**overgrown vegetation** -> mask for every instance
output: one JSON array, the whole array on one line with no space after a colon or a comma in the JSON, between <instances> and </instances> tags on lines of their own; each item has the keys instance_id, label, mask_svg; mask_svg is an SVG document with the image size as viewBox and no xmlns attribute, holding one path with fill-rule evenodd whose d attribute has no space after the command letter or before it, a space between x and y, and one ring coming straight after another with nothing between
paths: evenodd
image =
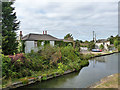
<instances>
[{"instance_id":1,"label":"overgrown vegetation","mask_svg":"<svg viewBox=\"0 0 120 90\"><path fill-rule=\"evenodd\" d=\"M112 36L107 39L109 40L112 45L113 43L115 48L118 49L119 53L120 51L120 36L118 35L114 36L116 37Z\"/></svg>"},{"instance_id":2,"label":"overgrown vegetation","mask_svg":"<svg viewBox=\"0 0 120 90\"><path fill-rule=\"evenodd\" d=\"M102 50L104 49L104 45L102 43L100 46L101 51Z\"/></svg>"},{"instance_id":3,"label":"overgrown vegetation","mask_svg":"<svg viewBox=\"0 0 120 90\"><path fill-rule=\"evenodd\" d=\"M4 79L3 81L4 83L4 80L8 80L11 79L11 80L15 78L19 79L20 78L33 76L31 77L41 76L39 75L43 76L43 79L46 80L46 75L49 75L51 73L53 73L53 74L57 72L57 73L62 74L66 71L75 69L77 72L82 67L86 65L88 65L88 60L84 60L87 59L87 58L82 55L77 51L79 50L74 49L73 46L69 45L65 47L52 47L49 45L47 45L39 51L35 53L36 52L32 52L28 54L19 54L14 57L10 56L6 56L2 55L2 60L3 60L2 64L3 66L2 75ZM47 72L48 70L50 73Z\"/></svg>"},{"instance_id":4,"label":"overgrown vegetation","mask_svg":"<svg viewBox=\"0 0 120 90\"><path fill-rule=\"evenodd\" d=\"M89 41L88 47L89 52L90 51L95 48L95 43L91 41L90 43Z\"/></svg>"}]
</instances>

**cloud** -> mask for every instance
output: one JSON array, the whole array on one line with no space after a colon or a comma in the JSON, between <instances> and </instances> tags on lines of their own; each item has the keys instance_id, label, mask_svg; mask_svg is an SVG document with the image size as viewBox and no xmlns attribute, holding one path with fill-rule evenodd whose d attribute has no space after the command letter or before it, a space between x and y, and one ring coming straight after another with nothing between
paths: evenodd
<instances>
[{"instance_id":1,"label":"cloud","mask_svg":"<svg viewBox=\"0 0 120 90\"><path fill-rule=\"evenodd\" d=\"M48 30L48 33L59 38L64 38L64 36L68 33L72 33L75 40L76 39L87 40L91 40L92 38L92 31L94 30L96 33L98 38L106 38L110 36L111 35L116 35L118 32L118 28L117 30L118 24L117 26L118 18L118 6L117 2L80 2L74 1L67 2L69 1L63 2L65 1L57 2L58 1L55 2L47 0L23 0L25 1L20 0L16 0L15 4L13 5L16 7L15 10L17 13L18 20L22 21L21 22L20 26L20 30L22 30L24 34L24 35L32 32L35 33L42 33L43 30Z\"/></svg>"}]
</instances>

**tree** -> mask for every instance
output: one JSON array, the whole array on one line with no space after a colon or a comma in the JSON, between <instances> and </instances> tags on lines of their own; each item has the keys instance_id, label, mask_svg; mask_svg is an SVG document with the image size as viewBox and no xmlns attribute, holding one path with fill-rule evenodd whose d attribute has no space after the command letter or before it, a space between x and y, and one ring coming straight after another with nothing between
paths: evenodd
<instances>
[{"instance_id":1,"label":"tree","mask_svg":"<svg viewBox=\"0 0 120 90\"><path fill-rule=\"evenodd\" d=\"M17 20L16 13L14 11L15 8L13 7L12 6L14 2L3 2L2 5L2 50L3 52L2 53L6 55L17 53L17 49L18 43L16 40L17 36L16 38L16 32L19 28L19 23L21 23Z\"/></svg>"},{"instance_id":2,"label":"tree","mask_svg":"<svg viewBox=\"0 0 120 90\"><path fill-rule=\"evenodd\" d=\"M86 40L84 43L88 43L90 42Z\"/></svg>"},{"instance_id":3,"label":"tree","mask_svg":"<svg viewBox=\"0 0 120 90\"><path fill-rule=\"evenodd\" d=\"M111 42L109 43L113 44L114 42L114 37L113 36L109 36L111 37L107 39Z\"/></svg>"},{"instance_id":4,"label":"tree","mask_svg":"<svg viewBox=\"0 0 120 90\"><path fill-rule=\"evenodd\" d=\"M118 45L119 44L117 38L115 41L114 39L114 45L116 49Z\"/></svg>"},{"instance_id":5,"label":"tree","mask_svg":"<svg viewBox=\"0 0 120 90\"><path fill-rule=\"evenodd\" d=\"M104 50L102 49L104 49L104 45L102 44L100 45L100 49Z\"/></svg>"},{"instance_id":6,"label":"tree","mask_svg":"<svg viewBox=\"0 0 120 90\"><path fill-rule=\"evenodd\" d=\"M69 40L73 40L73 38L72 34L68 33L70 34L67 34L64 38L64 39Z\"/></svg>"},{"instance_id":7,"label":"tree","mask_svg":"<svg viewBox=\"0 0 120 90\"><path fill-rule=\"evenodd\" d=\"M81 41L80 39L80 43L83 43L82 39Z\"/></svg>"},{"instance_id":8,"label":"tree","mask_svg":"<svg viewBox=\"0 0 120 90\"><path fill-rule=\"evenodd\" d=\"M75 42L75 48L79 49L77 50L80 51L80 42L81 41L77 40Z\"/></svg>"},{"instance_id":9,"label":"tree","mask_svg":"<svg viewBox=\"0 0 120 90\"><path fill-rule=\"evenodd\" d=\"M94 42L89 42L88 46L88 50L90 50L90 51L95 48L95 46Z\"/></svg>"},{"instance_id":10,"label":"tree","mask_svg":"<svg viewBox=\"0 0 120 90\"><path fill-rule=\"evenodd\" d=\"M120 53L120 45L118 45L118 50Z\"/></svg>"},{"instance_id":11,"label":"tree","mask_svg":"<svg viewBox=\"0 0 120 90\"><path fill-rule=\"evenodd\" d=\"M120 43L120 36L118 35L117 35L114 37L112 36L107 39L109 40L111 44L114 44L114 41L117 40L119 45Z\"/></svg>"}]
</instances>

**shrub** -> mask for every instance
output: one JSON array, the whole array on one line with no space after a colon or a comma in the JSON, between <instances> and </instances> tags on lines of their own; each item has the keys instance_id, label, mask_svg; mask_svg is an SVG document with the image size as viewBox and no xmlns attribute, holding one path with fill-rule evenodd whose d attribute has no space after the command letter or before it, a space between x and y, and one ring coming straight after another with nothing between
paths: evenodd
<instances>
[{"instance_id":1,"label":"shrub","mask_svg":"<svg viewBox=\"0 0 120 90\"><path fill-rule=\"evenodd\" d=\"M28 84L28 81L29 83L27 76L26 78L22 80L23 85L24 84Z\"/></svg>"},{"instance_id":2,"label":"shrub","mask_svg":"<svg viewBox=\"0 0 120 90\"><path fill-rule=\"evenodd\" d=\"M45 74L43 74L42 80L47 80L47 75Z\"/></svg>"},{"instance_id":3,"label":"shrub","mask_svg":"<svg viewBox=\"0 0 120 90\"><path fill-rule=\"evenodd\" d=\"M57 66L57 63L61 62L62 56L60 49L61 48L57 48L56 52L52 55L51 56L50 60L50 64Z\"/></svg>"},{"instance_id":4,"label":"shrub","mask_svg":"<svg viewBox=\"0 0 120 90\"><path fill-rule=\"evenodd\" d=\"M118 50L120 53L120 45L118 45Z\"/></svg>"},{"instance_id":5,"label":"shrub","mask_svg":"<svg viewBox=\"0 0 120 90\"><path fill-rule=\"evenodd\" d=\"M88 50L90 51L95 48L95 46L94 42L90 42L88 45Z\"/></svg>"},{"instance_id":6,"label":"shrub","mask_svg":"<svg viewBox=\"0 0 120 90\"><path fill-rule=\"evenodd\" d=\"M58 68L57 72L61 74L65 73L64 72L64 67L62 63L58 63Z\"/></svg>"},{"instance_id":7,"label":"shrub","mask_svg":"<svg viewBox=\"0 0 120 90\"><path fill-rule=\"evenodd\" d=\"M55 48L51 47L53 46L47 45L45 47L44 45L44 49L43 47L40 54L43 58L44 59L46 60L50 58L52 54L53 55L55 52Z\"/></svg>"},{"instance_id":8,"label":"shrub","mask_svg":"<svg viewBox=\"0 0 120 90\"><path fill-rule=\"evenodd\" d=\"M5 56L2 54L2 77L4 77L5 76L6 78L9 78L9 76L11 76L12 73L12 67L15 67L12 65L11 60L8 56ZM11 67L12 66L12 67Z\"/></svg>"},{"instance_id":9,"label":"shrub","mask_svg":"<svg viewBox=\"0 0 120 90\"><path fill-rule=\"evenodd\" d=\"M52 73L54 72L50 70L58 70L56 71L60 74L63 74L64 72L64 71L76 69L77 72L81 67L82 67L87 64L88 64L88 61L84 59L88 59L94 55L87 54L89 55L84 55L79 53L78 50L74 49L71 45L69 45L65 47L52 47L49 45L47 45L38 52L33 52L26 54L18 54L10 56L6 56L2 55L2 63L3 77L7 78L5 79L12 78L18 78L30 76L34 76L37 77L38 73L38 72L42 72L49 71ZM45 74L43 74L43 76L42 80L46 80L47 79L47 75ZM41 74L42 76L42 73L38 74L40 75Z\"/></svg>"},{"instance_id":10,"label":"shrub","mask_svg":"<svg viewBox=\"0 0 120 90\"><path fill-rule=\"evenodd\" d=\"M104 49L104 45L102 44L100 45L100 49L104 50L102 49Z\"/></svg>"},{"instance_id":11,"label":"shrub","mask_svg":"<svg viewBox=\"0 0 120 90\"><path fill-rule=\"evenodd\" d=\"M89 62L88 60L82 60L80 64L81 67L86 66L90 63Z\"/></svg>"}]
</instances>

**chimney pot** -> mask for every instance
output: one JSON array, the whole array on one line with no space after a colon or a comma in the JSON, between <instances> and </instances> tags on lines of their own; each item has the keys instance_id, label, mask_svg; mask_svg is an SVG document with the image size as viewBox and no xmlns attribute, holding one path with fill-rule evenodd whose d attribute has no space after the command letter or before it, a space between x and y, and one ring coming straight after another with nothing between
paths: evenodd
<instances>
[{"instance_id":1,"label":"chimney pot","mask_svg":"<svg viewBox=\"0 0 120 90\"><path fill-rule=\"evenodd\" d=\"M47 31L45 31L45 34L47 34Z\"/></svg>"},{"instance_id":2,"label":"chimney pot","mask_svg":"<svg viewBox=\"0 0 120 90\"><path fill-rule=\"evenodd\" d=\"M22 38L22 31L20 31L20 41Z\"/></svg>"},{"instance_id":3,"label":"chimney pot","mask_svg":"<svg viewBox=\"0 0 120 90\"><path fill-rule=\"evenodd\" d=\"M22 31L20 31L20 36L22 36Z\"/></svg>"}]
</instances>

